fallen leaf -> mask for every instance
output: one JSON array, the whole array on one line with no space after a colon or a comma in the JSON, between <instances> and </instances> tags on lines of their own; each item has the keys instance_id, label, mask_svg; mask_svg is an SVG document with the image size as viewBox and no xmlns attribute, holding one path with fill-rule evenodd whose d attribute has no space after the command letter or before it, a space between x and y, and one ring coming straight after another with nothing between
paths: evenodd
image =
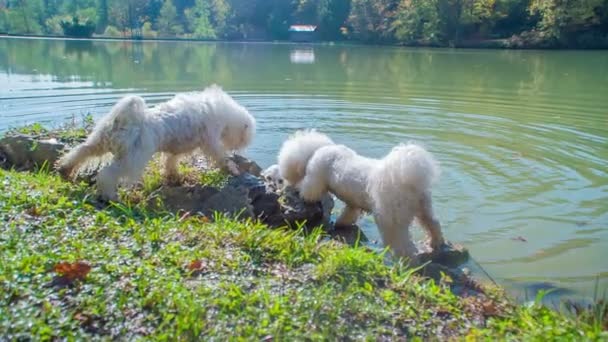
<instances>
[{"instance_id":1,"label":"fallen leaf","mask_svg":"<svg viewBox=\"0 0 608 342\"><path fill-rule=\"evenodd\" d=\"M487 300L482 303L483 314L486 316L495 316L499 314L499 310L495 303L491 300Z\"/></svg>"},{"instance_id":2,"label":"fallen leaf","mask_svg":"<svg viewBox=\"0 0 608 342\"><path fill-rule=\"evenodd\" d=\"M74 314L74 319L81 322L81 324L86 325L92 322L92 318L90 315L83 313L79 313L81 312Z\"/></svg>"},{"instance_id":3,"label":"fallen leaf","mask_svg":"<svg viewBox=\"0 0 608 342\"><path fill-rule=\"evenodd\" d=\"M189 271L190 271L192 275L196 275L200 274L205 271L207 267L207 263L203 260L198 259L190 262L187 267Z\"/></svg>"},{"instance_id":4,"label":"fallen leaf","mask_svg":"<svg viewBox=\"0 0 608 342\"><path fill-rule=\"evenodd\" d=\"M67 262L60 262L54 266L54 270L57 274L52 281L51 286L67 286L71 285L76 281L83 281L92 268L87 262L82 261L78 261L73 263Z\"/></svg>"}]
</instances>

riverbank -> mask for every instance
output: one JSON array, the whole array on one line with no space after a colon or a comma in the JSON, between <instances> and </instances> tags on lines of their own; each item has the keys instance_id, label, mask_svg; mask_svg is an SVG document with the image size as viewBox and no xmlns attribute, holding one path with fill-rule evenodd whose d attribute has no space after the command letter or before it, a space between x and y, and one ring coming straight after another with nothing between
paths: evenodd
<instances>
[{"instance_id":1,"label":"riverbank","mask_svg":"<svg viewBox=\"0 0 608 342\"><path fill-rule=\"evenodd\" d=\"M601 50L608 49L608 40L604 42L598 41L585 45L569 44L553 40L547 40L534 33L525 33L514 37L499 39L488 39L466 40L458 42L452 42L444 44L430 43L422 41L407 44L399 43L368 43L352 40L330 41L294 42L287 40L271 40L259 39L237 40L201 39L171 37L155 38L145 37L135 38L103 36L96 35L92 37L84 38L78 38L63 36L12 34L0 34L0 38L58 39L65 40L118 41L141 42L211 42L234 43L271 43L294 44L330 44L328 45L339 44L368 45L431 48L461 48L465 49L530 50Z\"/></svg>"},{"instance_id":2,"label":"riverbank","mask_svg":"<svg viewBox=\"0 0 608 342\"><path fill-rule=\"evenodd\" d=\"M450 289L453 281L449 276L433 281L402 265L387 265L382 255L358 245L350 246L328 238L320 228L306 234L302 229L269 229L266 225L250 220L236 220L219 215L207 216L168 213L161 204L152 210L138 191L123 193L123 204L102 205L95 198L94 189L85 182L74 184L63 180L43 165L40 169L22 172L0 169L0 257L3 261L0 271L0 332L8 339L97 338L197 339L202 337L260 339L397 339L405 337L426 339L473 338L529 340L558 338L599 340L607 337L604 313L582 310L579 316L553 311L539 304L540 298L533 305L523 306L512 303L499 288L481 286L457 295ZM142 191L150 196L159 185L158 173L153 170L144 177ZM81 139L87 131L79 130L62 132L61 140ZM224 179L215 176L198 178L201 183L222 183ZM22 131L35 134L41 131L39 124Z\"/></svg>"}]
</instances>

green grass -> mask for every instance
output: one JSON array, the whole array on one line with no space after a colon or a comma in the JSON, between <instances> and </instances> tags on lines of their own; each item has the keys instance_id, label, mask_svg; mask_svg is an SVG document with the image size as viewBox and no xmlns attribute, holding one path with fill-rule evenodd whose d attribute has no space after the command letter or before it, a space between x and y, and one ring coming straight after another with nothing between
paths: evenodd
<instances>
[{"instance_id":1,"label":"green grass","mask_svg":"<svg viewBox=\"0 0 608 342\"><path fill-rule=\"evenodd\" d=\"M40 123L34 123L29 125L13 128L8 131L7 134L22 134L45 139L54 138L61 142L71 145L84 141L95 124L92 115L88 114L82 116L80 120L77 120L75 115L61 125L53 129L49 129Z\"/></svg>"},{"instance_id":2,"label":"green grass","mask_svg":"<svg viewBox=\"0 0 608 342\"><path fill-rule=\"evenodd\" d=\"M522 306L511 304L498 289L489 290L486 296L461 298L451 293L447 284L424 280L402 265L386 266L382 256L362 247L349 247L326 238L319 229L306 235L299 231L269 228L253 221L241 222L218 216L212 220L202 217L180 217L148 209L138 204L115 204L99 209L93 200L95 190L83 184L71 184L48 172L24 173L0 169L0 339L97 339L208 340L248 340L341 339L372 340L401 337L429 339L598 340L608 338L600 321L579 319L538 305ZM60 262L87 262L92 267L86 276L62 284L55 268Z\"/></svg>"}]
</instances>

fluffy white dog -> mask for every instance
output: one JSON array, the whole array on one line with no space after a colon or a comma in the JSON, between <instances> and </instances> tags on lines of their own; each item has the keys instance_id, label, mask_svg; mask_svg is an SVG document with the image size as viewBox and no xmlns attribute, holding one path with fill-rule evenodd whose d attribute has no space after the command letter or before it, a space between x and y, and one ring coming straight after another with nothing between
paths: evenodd
<instances>
[{"instance_id":1,"label":"fluffy white dog","mask_svg":"<svg viewBox=\"0 0 608 342\"><path fill-rule=\"evenodd\" d=\"M317 201L328 191L347 204L335 225L353 225L364 211L372 214L381 234L384 244L390 246L395 256L409 258L412 263L416 264L416 247L411 238L409 227L415 217L430 236L430 245L435 250L445 243L440 224L433 214L431 195L431 186L439 172L438 164L429 152L415 144L401 144L393 148L391 152L382 159L372 159L361 156L351 149L343 145L337 145L327 136L313 130L297 132L284 142L278 156L278 163L281 175L287 183L299 189L301 198L308 201Z\"/></svg>"},{"instance_id":2,"label":"fluffy white dog","mask_svg":"<svg viewBox=\"0 0 608 342\"><path fill-rule=\"evenodd\" d=\"M219 87L213 84L200 92L179 94L166 102L149 108L140 96L128 96L118 101L108 114L99 121L85 142L73 149L59 160L57 167L59 172L66 177L72 176L75 171L92 160L111 152L113 157L110 163L102 168L97 176L98 189L102 197L111 200L117 200L117 187L120 182L132 183L139 180L145 167L155 153L162 152L165 158L164 167L165 177L174 181L177 177L178 163L181 157L199 150L208 157L219 167L226 168L233 174L239 174L235 164L228 160L228 152L242 149L249 145L255 133L255 118Z\"/></svg>"},{"instance_id":3,"label":"fluffy white dog","mask_svg":"<svg viewBox=\"0 0 608 342\"><path fill-rule=\"evenodd\" d=\"M280 174L279 166L276 164L274 164L269 167L261 172L261 176L263 177L265 182L274 190L282 190L284 186L284 181Z\"/></svg>"}]
</instances>

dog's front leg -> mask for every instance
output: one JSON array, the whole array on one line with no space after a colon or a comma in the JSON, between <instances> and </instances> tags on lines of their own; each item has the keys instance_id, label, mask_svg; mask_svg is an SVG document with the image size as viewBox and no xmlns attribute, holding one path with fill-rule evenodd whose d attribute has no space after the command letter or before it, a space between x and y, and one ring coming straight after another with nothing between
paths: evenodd
<instances>
[{"instance_id":1,"label":"dog's front leg","mask_svg":"<svg viewBox=\"0 0 608 342\"><path fill-rule=\"evenodd\" d=\"M218 168L228 172L233 175L236 176L240 175L240 172L235 162L228 157L222 144L218 141L212 140L208 147L207 151L209 155Z\"/></svg>"},{"instance_id":2,"label":"dog's front leg","mask_svg":"<svg viewBox=\"0 0 608 342\"><path fill-rule=\"evenodd\" d=\"M440 222L436 218L433 212L431 194L426 191L422 196L420 200L419 208L417 216L418 220L421 225L426 231L430 238L430 244L431 248L435 251L439 250L445 242L442 232Z\"/></svg>"},{"instance_id":3,"label":"dog's front leg","mask_svg":"<svg viewBox=\"0 0 608 342\"><path fill-rule=\"evenodd\" d=\"M117 188L120 177L120 162L114 159L110 164L102 168L99 172L96 178L96 181L99 195L105 200L112 201L118 201Z\"/></svg>"}]
</instances>

